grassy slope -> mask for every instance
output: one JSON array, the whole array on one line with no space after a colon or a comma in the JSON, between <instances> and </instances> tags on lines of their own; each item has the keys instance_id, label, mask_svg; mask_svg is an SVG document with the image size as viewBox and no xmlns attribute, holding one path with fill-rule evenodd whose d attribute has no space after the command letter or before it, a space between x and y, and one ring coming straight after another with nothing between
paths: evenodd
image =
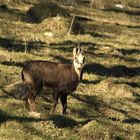
<instances>
[{"instance_id":1,"label":"grassy slope","mask_svg":"<svg viewBox=\"0 0 140 140\"><path fill-rule=\"evenodd\" d=\"M80 20L80 22L83 26L86 32L94 37L92 41L89 38L89 43L82 44L86 50L86 54L88 65L85 69L85 73L83 79L78 88L68 99L68 110L69 114L65 116L60 115L61 111L61 106L59 102L55 115L49 115L49 111L52 105L50 95L46 96L44 94L36 99L38 111L42 114L40 119L29 116L28 111L24 109L22 101L15 98L15 93L10 93L8 88L4 89L4 85L9 85L21 79L20 76L21 68L13 65L12 61L23 61L29 59L45 59L58 62L69 62L72 58L72 48L76 45L73 43L63 43L47 47L40 48L37 50L32 50L26 54L22 52L14 50L10 51L1 43L0 52L0 121L0 139L57 139L125 139L131 139L133 140L140 139L140 103L139 105L140 97L140 47L140 36L139 38L140 30L137 26L140 20L139 16L122 13L110 12L97 10L93 10L91 17L93 14L94 21ZM12 17L10 22L13 23L18 17L18 15L9 15L10 13L1 12L0 19L2 23L6 21L6 18ZM17 26L22 25L22 21L16 20ZM2 26L5 33L7 35L8 30ZM24 27L31 26L25 22ZM81 14L83 11L81 6L81 8ZM88 14L88 9L85 13ZM82 42L87 42L87 40Z\"/></svg>"}]
</instances>

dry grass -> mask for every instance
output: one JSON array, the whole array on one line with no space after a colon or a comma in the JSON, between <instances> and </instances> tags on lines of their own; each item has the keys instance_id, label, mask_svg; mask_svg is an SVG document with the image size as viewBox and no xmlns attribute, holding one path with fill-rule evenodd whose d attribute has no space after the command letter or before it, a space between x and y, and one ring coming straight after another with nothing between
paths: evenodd
<instances>
[{"instance_id":1,"label":"dry grass","mask_svg":"<svg viewBox=\"0 0 140 140\"><path fill-rule=\"evenodd\" d=\"M68 8L72 15L81 15L76 20L84 30L86 34L72 35L67 35L72 18L56 17L43 20L42 23L38 23L32 24L22 20L28 10L24 7L32 6L37 2L36 0L31 2L25 0L22 2L17 2L15 1L8 5L12 12L7 12L7 10L0 13L0 75L0 139L27 139L72 139L76 140L81 139L98 139L96 140L104 139L108 140L119 139L137 140L140 139L140 87L140 43L139 32L140 34L139 23L140 19L138 15L124 13L124 12L105 11L94 9L91 11L87 6L79 5L79 8L66 5L62 8ZM35 59L48 60L50 61L70 63L72 59L72 50L80 41L82 46L86 51L86 58L87 64L84 69L84 75L83 79L75 92L68 97L68 113L66 116L60 115L62 107L59 101L55 115L49 115L49 112L52 105L51 94L46 94L43 90L41 95L37 97L36 103L38 112L40 112L41 118L36 118L29 115L28 110L24 109L23 103L20 99L29 86L16 82L22 80L20 75L22 68L17 66L15 62L21 62L26 60ZM28 50L26 54L24 53L25 43L28 43ZM43 33L49 33L53 33L47 36ZM17 8L19 3L20 8ZM25 13L22 15L19 13Z\"/></svg>"}]
</instances>

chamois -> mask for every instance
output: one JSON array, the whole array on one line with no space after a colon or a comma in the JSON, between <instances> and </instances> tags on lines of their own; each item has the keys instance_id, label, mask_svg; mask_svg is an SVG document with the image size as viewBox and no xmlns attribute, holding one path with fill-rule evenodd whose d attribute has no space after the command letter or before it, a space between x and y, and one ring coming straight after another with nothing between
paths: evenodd
<instances>
[{"instance_id":1,"label":"chamois","mask_svg":"<svg viewBox=\"0 0 140 140\"><path fill-rule=\"evenodd\" d=\"M63 109L62 113L64 114L66 113L67 105L67 96L68 94L73 92L77 87L82 78L83 73L82 69L85 62L85 57L83 51L80 47L78 47L73 49L73 63L71 64L64 64L47 61L40 60L28 61L24 63L24 66L22 72L22 80L30 87L30 91L27 95L25 99L28 105L31 112L33 112L36 110L35 107L35 99L43 87L51 89L49 88L51 88L53 92L52 97L53 95L53 105L51 109L51 113L54 113L56 106L58 103L58 98L60 97Z\"/></svg>"}]
</instances>

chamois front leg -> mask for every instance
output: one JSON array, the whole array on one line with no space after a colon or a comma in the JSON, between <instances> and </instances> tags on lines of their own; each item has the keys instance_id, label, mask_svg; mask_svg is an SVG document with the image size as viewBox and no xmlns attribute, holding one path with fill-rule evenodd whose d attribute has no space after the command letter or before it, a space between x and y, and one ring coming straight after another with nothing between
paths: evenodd
<instances>
[{"instance_id":1,"label":"chamois front leg","mask_svg":"<svg viewBox=\"0 0 140 140\"><path fill-rule=\"evenodd\" d=\"M29 106L30 110L30 112L35 112L36 111L35 100L31 98L29 98L28 101Z\"/></svg>"},{"instance_id":2,"label":"chamois front leg","mask_svg":"<svg viewBox=\"0 0 140 140\"><path fill-rule=\"evenodd\" d=\"M35 117L40 118L40 113L37 113L36 110L35 100L37 95L36 93L38 93L36 91L32 91L27 99L27 104L28 102L29 108L30 110L29 115Z\"/></svg>"},{"instance_id":3,"label":"chamois front leg","mask_svg":"<svg viewBox=\"0 0 140 140\"><path fill-rule=\"evenodd\" d=\"M63 108L62 114L66 114L67 104L67 95L62 95L61 97L61 101Z\"/></svg>"},{"instance_id":4,"label":"chamois front leg","mask_svg":"<svg viewBox=\"0 0 140 140\"><path fill-rule=\"evenodd\" d=\"M53 114L58 103L59 93L58 92L54 92L53 95L53 105L51 109L50 113Z\"/></svg>"},{"instance_id":5,"label":"chamois front leg","mask_svg":"<svg viewBox=\"0 0 140 140\"><path fill-rule=\"evenodd\" d=\"M36 97L34 92L32 92L29 97L28 99L29 109L30 107L30 112L35 112L36 111L35 100Z\"/></svg>"}]
</instances>

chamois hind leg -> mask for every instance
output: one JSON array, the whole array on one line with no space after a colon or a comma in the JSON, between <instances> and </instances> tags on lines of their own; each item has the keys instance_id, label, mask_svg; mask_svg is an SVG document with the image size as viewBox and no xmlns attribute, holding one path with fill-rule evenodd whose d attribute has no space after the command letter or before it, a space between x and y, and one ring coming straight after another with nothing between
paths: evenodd
<instances>
[{"instance_id":1,"label":"chamois hind leg","mask_svg":"<svg viewBox=\"0 0 140 140\"><path fill-rule=\"evenodd\" d=\"M35 83L34 79L33 79L31 74L29 70L30 69L24 68L22 71L22 79L25 86L26 84L28 88L29 87L28 91L26 91L26 92L23 96L22 98L25 100L26 104L26 106L29 106L30 111L36 110L35 109L35 102L34 104L35 100L35 90L34 86L35 88Z\"/></svg>"},{"instance_id":2,"label":"chamois hind leg","mask_svg":"<svg viewBox=\"0 0 140 140\"><path fill-rule=\"evenodd\" d=\"M66 114L67 104L67 94L66 96L65 94L61 96L61 101L63 108L62 114Z\"/></svg>"},{"instance_id":3,"label":"chamois hind leg","mask_svg":"<svg viewBox=\"0 0 140 140\"><path fill-rule=\"evenodd\" d=\"M58 103L59 93L58 92L54 92L53 95L53 105L51 109L50 113L53 114Z\"/></svg>"},{"instance_id":4,"label":"chamois hind leg","mask_svg":"<svg viewBox=\"0 0 140 140\"><path fill-rule=\"evenodd\" d=\"M35 99L36 95L35 92L31 91L33 90L28 90L30 91L26 92L26 94L21 97L22 99L24 104L24 108L29 110L30 111L35 111L36 110L35 107Z\"/></svg>"},{"instance_id":5,"label":"chamois hind leg","mask_svg":"<svg viewBox=\"0 0 140 140\"><path fill-rule=\"evenodd\" d=\"M36 111L35 102L35 101L37 94L39 94L40 91L42 87L42 80L36 75L31 75L31 72L27 69L25 68L22 72L22 79L27 86L28 84L29 90L26 94L26 98L25 96L27 102L28 102L29 107L31 112L32 112Z\"/></svg>"},{"instance_id":6,"label":"chamois hind leg","mask_svg":"<svg viewBox=\"0 0 140 140\"><path fill-rule=\"evenodd\" d=\"M30 111L35 111L36 110L35 103L36 93L37 93L36 89L33 89L34 85L33 87L30 83L26 83L28 84L29 87L30 85L30 91L29 89L23 97L22 97L25 103L25 107L28 108L29 108Z\"/></svg>"}]
</instances>

